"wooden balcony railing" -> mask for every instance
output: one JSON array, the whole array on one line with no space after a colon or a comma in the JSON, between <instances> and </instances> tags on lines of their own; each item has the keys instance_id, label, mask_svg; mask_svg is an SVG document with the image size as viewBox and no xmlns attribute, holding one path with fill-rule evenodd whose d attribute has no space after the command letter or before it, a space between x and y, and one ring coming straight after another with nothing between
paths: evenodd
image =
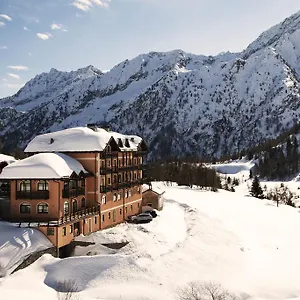
<instances>
[{"instance_id":1,"label":"wooden balcony railing","mask_svg":"<svg viewBox=\"0 0 300 300\"><path fill-rule=\"evenodd\" d=\"M16 194L16 198L19 199L45 199L45 200L49 199L49 191L47 190L43 191L17 191Z\"/></svg>"},{"instance_id":2,"label":"wooden balcony railing","mask_svg":"<svg viewBox=\"0 0 300 300\"><path fill-rule=\"evenodd\" d=\"M94 207L88 208L81 210L77 210L79 211L69 214L71 215L66 215L60 218L59 220L59 224L63 224L69 222L75 221L83 218L87 216L95 215L99 213L100 211L100 206L96 206Z\"/></svg>"}]
</instances>

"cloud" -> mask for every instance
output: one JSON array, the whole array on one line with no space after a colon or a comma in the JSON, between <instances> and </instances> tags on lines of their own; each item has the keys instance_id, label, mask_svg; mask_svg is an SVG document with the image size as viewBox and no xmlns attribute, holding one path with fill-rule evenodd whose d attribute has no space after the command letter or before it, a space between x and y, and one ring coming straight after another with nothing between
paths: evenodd
<instances>
[{"instance_id":1,"label":"cloud","mask_svg":"<svg viewBox=\"0 0 300 300\"><path fill-rule=\"evenodd\" d=\"M0 21L0 27L4 27L5 25L5 23L4 22Z\"/></svg>"},{"instance_id":2,"label":"cloud","mask_svg":"<svg viewBox=\"0 0 300 300\"><path fill-rule=\"evenodd\" d=\"M94 5L104 7L108 7L109 5L110 0L74 0L72 3L72 5L79 9L83 11L89 11Z\"/></svg>"},{"instance_id":3,"label":"cloud","mask_svg":"<svg viewBox=\"0 0 300 300\"><path fill-rule=\"evenodd\" d=\"M49 33L37 33L37 37L40 39L45 40L47 40L53 36Z\"/></svg>"},{"instance_id":4,"label":"cloud","mask_svg":"<svg viewBox=\"0 0 300 300\"><path fill-rule=\"evenodd\" d=\"M65 26L61 25L63 24L52 23L50 27L51 27L52 30L59 30L65 32L69 31L63 27Z\"/></svg>"},{"instance_id":5,"label":"cloud","mask_svg":"<svg viewBox=\"0 0 300 300\"><path fill-rule=\"evenodd\" d=\"M22 28L26 31L29 31L29 29L25 26Z\"/></svg>"},{"instance_id":6,"label":"cloud","mask_svg":"<svg viewBox=\"0 0 300 300\"><path fill-rule=\"evenodd\" d=\"M20 76L16 74L12 73L8 73L8 77L9 76L15 79L20 79Z\"/></svg>"},{"instance_id":7,"label":"cloud","mask_svg":"<svg viewBox=\"0 0 300 300\"><path fill-rule=\"evenodd\" d=\"M54 30L60 30L64 27L63 26L62 24L53 23L52 25L51 23L51 29Z\"/></svg>"},{"instance_id":8,"label":"cloud","mask_svg":"<svg viewBox=\"0 0 300 300\"><path fill-rule=\"evenodd\" d=\"M0 14L0 18L5 19L7 21L12 21L12 18L7 15L3 14Z\"/></svg>"},{"instance_id":9,"label":"cloud","mask_svg":"<svg viewBox=\"0 0 300 300\"><path fill-rule=\"evenodd\" d=\"M9 48L6 46L0 46L0 50L5 50Z\"/></svg>"},{"instance_id":10,"label":"cloud","mask_svg":"<svg viewBox=\"0 0 300 300\"><path fill-rule=\"evenodd\" d=\"M7 66L7 68L19 71L27 71L28 69L28 67L27 66L17 65L15 66Z\"/></svg>"}]
</instances>

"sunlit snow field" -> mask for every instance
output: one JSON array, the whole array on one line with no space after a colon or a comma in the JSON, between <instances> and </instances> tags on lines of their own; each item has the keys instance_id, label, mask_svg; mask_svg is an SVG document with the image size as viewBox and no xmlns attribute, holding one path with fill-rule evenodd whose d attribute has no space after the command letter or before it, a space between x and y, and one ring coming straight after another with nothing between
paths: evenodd
<instances>
[{"instance_id":1,"label":"sunlit snow field","mask_svg":"<svg viewBox=\"0 0 300 300\"><path fill-rule=\"evenodd\" d=\"M71 280L76 282L79 299L111 299L133 300L137 299L170 300L177 299L177 290L191 281L203 281L214 280L238 295L243 294L244 298L255 299L300 299L300 240L299 236L300 220L299 209L282 205L278 207L270 201L253 198L248 195L247 181L238 186L235 193L221 190L217 193L205 191L195 188L168 186L163 183L152 184L165 189L165 207L150 224L124 224L80 238L97 244L86 248L77 247L74 256L66 259L59 259L45 255L29 267L3 279L0 284L1 299L56 299L57 295L53 288L57 281ZM119 250L110 250L99 243L129 241L128 245ZM245 173L232 172L246 180L248 172L246 166L239 170Z\"/></svg>"}]
</instances>

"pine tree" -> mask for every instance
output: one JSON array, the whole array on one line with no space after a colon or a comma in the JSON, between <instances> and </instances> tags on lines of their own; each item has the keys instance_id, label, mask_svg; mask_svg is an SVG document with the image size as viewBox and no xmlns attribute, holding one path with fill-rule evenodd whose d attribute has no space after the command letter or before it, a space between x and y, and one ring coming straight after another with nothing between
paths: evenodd
<instances>
[{"instance_id":1,"label":"pine tree","mask_svg":"<svg viewBox=\"0 0 300 300\"><path fill-rule=\"evenodd\" d=\"M253 180L252 185L250 192L250 194L254 197L262 199L263 197L263 191L260 184L259 179L256 175Z\"/></svg>"}]
</instances>

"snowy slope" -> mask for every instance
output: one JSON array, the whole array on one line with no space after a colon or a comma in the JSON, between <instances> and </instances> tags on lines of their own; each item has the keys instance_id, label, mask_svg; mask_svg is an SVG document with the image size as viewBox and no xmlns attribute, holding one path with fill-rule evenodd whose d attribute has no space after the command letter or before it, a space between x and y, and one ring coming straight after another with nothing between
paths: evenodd
<instances>
[{"instance_id":1,"label":"snowy slope","mask_svg":"<svg viewBox=\"0 0 300 300\"><path fill-rule=\"evenodd\" d=\"M61 260L46 255L25 270L19 271L3 281L0 287L0 293L7 299L56 299L56 294L53 288L57 282L69 278L76 281L80 299L131 300L146 299L165 300L175 300L177 288L184 286L187 282L198 280L202 281L214 280L237 294L249 295L245 299L255 300L300 299L299 276L300 258L299 260L300 242L297 238L300 222L298 210L287 206L276 207L270 202L245 196L243 186L235 193L223 191L216 193L174 186L164 186L166 202L164 209L150 224L137 225L125 224L100 232L92 234L85 239L96 243L91 252L103 254L84 257L73 257ZM125 240L131 242L120 251L106 251L99 243Z\"/></svg>"},{"instance_id":2,"label":"snowy slope","mask_svg":"<svg viewBox=\"0 0 300 300\"><path fill-rule=\"evenodd\" d=\"M216 156L240 151L270 138L276 137L287 129L293 126L300 116L299 92L300 88L300 13L297 13L264 33L243 52L234 54L228 53L215 56L194 55L180 50L176 50L164 53L152 52L118 64L107 73L103 73L92 66L72 72L60 72L53 69L48 73L44 73L31 80L14 96L0 100L0 134L4 136L5 147L10 149L18 145L23 146L38 133L51 131L96 122L108 122L113 130L124 133L137 134L146 139L154 156L194 153L199 155Z\"/></svg>"},{"instance_id":3,"label":"snowy slope","mask_svg":"<svg viewBox=\"0 0 300 300\"><path fill-rule=\"evenodd\" d=\"M19 228L15 225L10 223L4 222L0 222L0 261L1 269L6 273L10 273L32 253L39 251L44 250L53 246L51 243L42 233L35 229L31 228Z\"/></svg>"}]
</instances>

